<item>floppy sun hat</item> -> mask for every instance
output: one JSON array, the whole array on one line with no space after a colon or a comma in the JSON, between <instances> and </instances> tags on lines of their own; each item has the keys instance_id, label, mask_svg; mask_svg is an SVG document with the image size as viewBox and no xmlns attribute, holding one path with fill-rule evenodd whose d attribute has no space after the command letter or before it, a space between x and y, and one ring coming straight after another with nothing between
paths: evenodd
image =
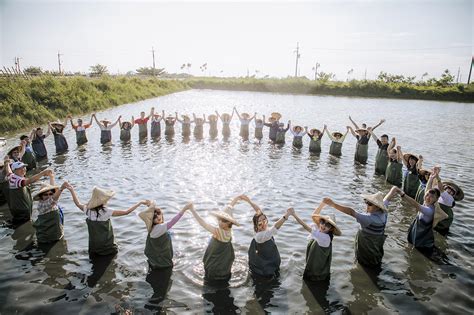
<instances>
[{"instance_id":1,"label":"floppy sun hat","mask_svg":"<svg viewBox=\"0 0 474 315\"><path fill-rule=\"evenodd\" d=\"M231 207L228 206L223 209L225 210L214 211L210 214L218 218L228 221L237 226L241 226L240 225L235 219L233 216Z\"/></svg>"},{"instance_id":2,"label":"floppy sun hat","mask_svg":"<svg viewBox=\"0 0 474 315\"><path fill-rule=\"evenodd\" d=\"M403 155L403 159L407 165L408 165L410 157L413 157L417 161L419 160L417 156L411 153L406 153L404 154Z\"/></svg>"},{"instance_id":3,"label":"floppy sun hat","mask_svg":"<svg viewBox=\"0 0 474 315\"><path fill-rule=\"evenodd\" d=\"M92 192L92 196L87 204L87 208L90 209L96 208L96 207L107 204L107 203L115 194L115 192L111 190L106 190L98 187L94 187Z\"/></svg>"},{"instance_id":4,"label":"floppy sun hat","mask_svg":"<svg viewBox=\"0 0 474 315\"><path fill-rule=\"evenodd\" d=\"M329 223L333 226L334 230L334 235L338 236L342 235L342 233L338 227L335 221L335 217L333 216L324 215L314 214L316 215L312 215L312 218L315 223L319 226L321 220L323 220Z\"/></svg>"},{"instance_id":5,"label":"floppy sun hat","mask_svg":"<svg viewBox=\"0 0 474 315\"><path fill-rule=\"evenodd\" d=\"M49 191L53 190L55 193L59 188L60 187L53 185L51 185L47 183L43 183L39 191L34 195L33 200L37 201L41 199L41 194L42 194Z\"/></svg>"},{"instance_id":6,"label":"floppy sun hat","mask_svg":"<svg viewBox=\"0 0 474 315\"><path fill-rule=\"evenodd\" d=\"M376 206L385 212L387 212L387 209L383 203L384 195L382 192L376 192L378 193L367 195L368 194L363 194L361 195L363 199L367 201Z\"/></svg>"},{"instance_id":7,"label":"floppy sun hat","mask_svg":"<svg viewBox=\"0 0 474 315\"><path fill-rule=\"evenodd\" d=\"M443 181L442 184L447 186L451 188L455 191L454 199L457 201L460 201L464 199L464 195L463 191L458 185L451 181Z\"/></svg>"},{"instance_id":8,"label":"floppy sun hat","mask_svg":"<svg viewBox=\"0 0 474 315\"><path fill-rule=\"evenodd\" d=\"M155 202L152 202L149 207L145 210L139 213L139 217L144 221L148 232L150 233L153 226L153 222L155 211L156 209L160 209L161 212L162 210L158 207L156 206Z\"/></svg>"},{"instance_id":9,"label":"floppy sun hat","mask_svg":"<svg viewBox=\"0 0 474 315\"><path fill-rule=\"evenodd\" d=\"M275 120L279 120L282 116L279 112L273 112L271 115L271 117L275 119Z\"/></svg>"},{"instance_id":10,"label":"floppy sun hat","mask_svg":"<svg viewBox=\"0 0 474 315\"><path fill-rule=\"evenodd\" d=\"M334 132L332 134L335 138L338 134L341 138L343 135L341 132Z\"/></svg>"}]
</instances>

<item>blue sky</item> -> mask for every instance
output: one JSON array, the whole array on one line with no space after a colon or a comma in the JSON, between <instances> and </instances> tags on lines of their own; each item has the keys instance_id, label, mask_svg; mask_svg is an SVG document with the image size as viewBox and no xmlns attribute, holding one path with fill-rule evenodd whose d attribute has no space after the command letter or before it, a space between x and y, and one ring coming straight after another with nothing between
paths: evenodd
<instances>
[{"instance_id":1,"label":"blue sky","mask_svg":"<svg viewBox=\"0 0 474 315\"><path fill-rule=\"evenodd\" d=\"M283 77L294 74L296 42L300 47L299 74L312 77L314 64L318 62L322 71L335 73L338 79L363 78L367 70L367 78L374 78L380 71L420 76L426 72L437 78L446 67L456 74L460 66L463 82L467 77L473 50L473 1L367 1L319 1L294 3L287 1L241 2L219 1L210 2L106 1L16 1L0 0L1 66L13 66L14 57L18 55L22 67L33 65L48 69L57 69L57 52L61 51L64 71L88 71L90 66L98 63L106 65L112 73L122 73L152 64L151 47L155 47L157 65L169 72L178 72L183 63L191 63L190 73L197 75L241 76L247 73ZM205 63L209 65L203 73L198 67Z\"/></svg>"}]
</instances>

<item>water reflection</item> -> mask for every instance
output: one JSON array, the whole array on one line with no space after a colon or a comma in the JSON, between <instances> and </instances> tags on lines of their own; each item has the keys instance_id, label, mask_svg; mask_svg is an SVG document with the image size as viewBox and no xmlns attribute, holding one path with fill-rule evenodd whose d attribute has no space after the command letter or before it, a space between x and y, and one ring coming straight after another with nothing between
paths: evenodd
<instances>
[{"instance_id":1,"label":"water reflection","mask_svg":"<svg viewBox=\"0 0 474 315\"><path fill-rule=\"evenodd\" d=\"M205 301L204 310L209 313L210 311L214 314L238 314L237 310L240 310L234 303L234 299L228 286L228 283L222 282L215 282L211 283L206 283L203 288L203 292L202 296Z\"/></svg>"},{"instance_id":2,"label":"water reflection","mask_svg":"<svg viewBox=\"0 0 474 315\"><path fill-rule=\"evenodd\" d=\"M162 311L163 307L161 304L165 299L171 287L172 283L171 275L172 275L173 270L172 266L171 268L155 269L150 268L145 280L152 286L153 290L153 296L149 299L149 303L145 305L146 309L157 311Z\"/></svg>"},{"instance_id":3,"label":"water reflection","mask_svg":"<svg viewBox=\"0 0 474 315\"><path fill-rule=\"evenodd\" d=\"M113 260L116 256L116 253L108 255L90 255L90 261L92 265L92 274L87 277L87 285L91 288L95 287L98 282L101 278L103 283L111 282L115 277L115 263L110 266ZM105 277L104 274L108 271Z\"/></svg>"}]
</instances>

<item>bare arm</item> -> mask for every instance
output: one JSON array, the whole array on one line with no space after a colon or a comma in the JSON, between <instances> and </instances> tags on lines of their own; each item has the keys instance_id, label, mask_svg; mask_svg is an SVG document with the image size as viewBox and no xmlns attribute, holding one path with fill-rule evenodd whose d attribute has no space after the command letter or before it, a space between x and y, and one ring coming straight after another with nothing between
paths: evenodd
<instances>
[{"instance_id":1,"label":"bare arm","mask_svg":"<svg viewBox=\"0 0 474 315\"><path fill-rule=\"evenodd\" d=\"M256 214L261 214L262 212L260 207L251 201L251 200L248 196L244 195L242 195L241 197L240 195L240 200L246 201L251 207L255 210Z\"/></svg>"},{"instance_id":2,"label":"bare arm","mask_svg":"<svg viewBox=\"0 0 474 315\"><path fill-rule=\"evenodd\" d=\"M213 225L209 224L202 219L196 211L193 205L193 207L190 208L190 210L197 222L205 229L211 233L214 233L216 228Z\"/></svg>"},{"instance_id":3,"label":"bare arm","mask_svg":"<svg viewBox=\"0 0 474 315\"><path fill-rule=\"evenodd\" d=\"M39 180L44 176L49 176L49 175L52 171L49 169L47 169L31 177L25 179L25 186L26 186L38 181ZM8 171L8 168L7 169Z\"/></svg>"},{"instance_id":4,"label":"bare arm","mask_svg":"<svg viewBox=\"0 0 474 315\"><path fill-rule=\"evenodd\" d=\"M374 130L385 122L385 119L381 119L380 122L373 127L372 126L372 130Z\"/></svg>"},{"instance_id":5,"label":"bare arm","mask_svg":"<svg viewBox=\"0 0 474 315\"><path fill-rule=\"evenodd\" d=\"M90 123L89 121L89 126L92 126L93 122L93 118L91 114Z\"/></svg>"},{"instance_id":6,"label":"bare arm","mask_svg":"<svg viewBox=\"0 0 474 315\"><path fill-rule=\"evenodd\" d=\"M130 130L131 129L134 127L135 123L135 120L133 115L132 117Z\"/></svg>"},{"instance_id":7,"label":"bare arm","mask_svg":"<svg viewBox=\"0 0 474 315\"><path fill-rule=\"evenodd\" d=\"M181 123L183 122L183 121L179 119L178 114L178 112L175 112L175 116L176 120L177 121Z\"/></svg>"},{"instance_id":8,"label":"bare arm","mask_svg":"<svg viewBox=\"0 0 474 315\"><path fill-rule=\"evenodd\" d=\"M77 207L78 208L82 211L84 211L84 209L85 205L81 203L73 187L69 184L67 184L66 189L68 189L70 192L73 199L73 201Z\"/></svg>"},{"instance_id":9,"label":"bare arm","mask_svg":"<svg viewBox=\"0 0 474 315\"><path fill-rule=\"evenodd\" d=\"M349 119L353 125L354 125L355 129L359 129L358 125L357 125L353 119L352 120L351 116L349 116Z\"/></svg>"},{"instance_id":10,"label":"bare arm","mask_svg":"<svg viewBox=\"0 0 474 315\"><path fill-rule=\"evenodd\" d=\"M323 197L323 202L329 206L332 207L337 210L353 217L355 217L356 213L356 211L349 207L345 206L335 203L332 199L325 197L324 199Z\"/></svg>"},{"instance_id":11,"label":"bare arm","mask_svg":"<svg viewBox=\"0 0 474 315\"><path fill-rule=\"evenodd\" d=\"M153 107L152 106L150 113L147 118L148 119L150 119L154 114L154 112L155 108Z\"/></svg>"},{"instance_id":12,"label":"bare arm","mask_svg":"<svg viewBox=\"0 0 474 315\"><path fill-rule=\"evenodd\" d=\"M256 118L257 114L256 111L252 117L250 117L249 122Z\"/></svg>"},{"instance_id":13,"label":"bare arm","mask_svg":"<svg viewBox=\"0 0 474 315\"><path fill-rule=\"evenodd\" d=\"M234 110L240 120L241 118L241 117L236 108L236 107L233 108L233 112ZM232 114L233 116L233 113Z\"/></svg>"},{"instance_id":14,"label":"bare arm","mask_svg":"<svg viewBox=\"0 0 474 315\"><path fill-rule=\"evenodd\" d=\"M30 137L31 140L34 140L36 137L36 131L37 130L33 129L32 130L29 137Z\"/></svg>"},{"instance_id":15,"label":"bare arm","mask_svg":"<svg viewBox=\"0 0 474 315\"><path fill-rule=\"evenodd\" d=\"M51 131L52 133L52 128L50 123L48 123L48 129L46 135L45 133L45 137L46 139L49 135L50 137Z\"/></svg>"},{"instance_id":16,"label":"bare arm","mask_svg":"<svg viewBox=\"0 0 474 315\"><path fill-rule=\"evenodd\" d=\"M142 200L126 210L115 210L112 212L112 216L122 216L127 215L135 210L141 205L149 205L151 202L148 200Z\"/></svg>"},{"instance_id":17,"label":"bare arm","mask_svg":"<svg viewBox=\"0 0 474 315\"><path fill-rule=\"evenodd\" d=\"M116 126L119 122L121 118L121 116L119 116L117 120L111 125L110 124L110 129Z\"/></svg>"},{"instance_id":18,"label":"bare arm","mask_svg":"<svg viewBox=\"0 0 474 315\"><path fill-rule=\"evenodd\" d=\"M280 228L288 219L290 215L290 209L292 209L293 208L288 208L286 212L274 225L274 226L276 229L280 229Z\"/></svg>"},{"instance_id":19,"label":"bare arm","mask_svg":"<svg viewBox=\"0 0 474 315\"><path fill-rule=\"evenodd\" d=\"M420 205L416 200L415 200L406 194L399 188L395 186L393 186L389 194L392 193L392 189L396 194L397 193L413 207L419 212L420 210L421 212ZM386 196L384 199L387 198Z\"/></svg>"},{"instance_id":20,"label":"bare arm","mask_svg":"<svg viewBox=\"0 0 474 315\"><path fill-rule=\"evenodd\" d=\"M390 143L388 148L386 149L389 151L390 151L395 147L396 143L396 141L394 137L393 137ZM372 136L375 138L375 135Z\"/></svg>"},{"instance_id":21,"label":"bare arm","mask_svg":"<svg viewBox=\"0 0 474 315\"><path fill-rule=\"evenodd\" d=\"M397 161L400 162L403 160L403 155L402 151L401 146L397 146Z\"/></svg>"},{"instance_id":22,"label":"bare arm","mask_svg":"<svg viewBox=\"0 0 474 315\"><path fill-rule=\"evenodd\" d=\"M348 126L347 125L347 130L350 131L353 136L356 137L358 136L355 132L352 127ZM346 133L347 135L347 132Z\"/></svg>"},{"instance_id":23,"label":"bare arm","mask_svg":"<svg viewBox=\"0 0 474 315\"><path fill-rule=\"evenodd\" d=\"M56 190L55 194L53 195L53 199L56 201L58 201L60 197L60 196L64 190L65 188L66 190L67 182L64 182L60 187L60 188Z\"/></svg>"},{"instance_id":24,"label":"bare arm","mask_svg":"<svg viewBox=\"0 0 474 315\"><path fill-rule=\"evenodd\" d=\"M104 125L99 122L95 114L93 114L93 117L94 119L101 129L104 128Z\"/></svg>"},{"instance_id":25,"label":"bare arm","mask_svg":"<svg viewBox=\"0 0 474 315\"><path fill-rule=\"evenodd\" d=\"M219 119L222 120L222 119L217 110L216 109L216 114Z\"/></svg>"},{"instance_id":26,"label":"bare arm","mask_svg":"<svg viewBox=\"0 0 474 315\"><path fill-rule=\"evenodd\" d=\"M310 233L311 233L312 230L310 226L305 223L305 222L300 219L292 207L289 210L290 213L303 228Z\"/></svg>"},{"instance_id":27,"label":"bare arm","mask_svg":"<svg viewBox=\"0 0 474 315\"><path fill-rule=\"evenodd\" d=\"M420 154L417 162L416 165L417 170L420 170L422 168L423 164L423 158Z\"/></svg>"},{"instance_id":28,"label":"bare arm","mask_svg":"<svg viewBox=\"0 0 474 315\"><path fill-rule=\"evenodd\" d=\"M20 144L20 150L19 155L20 159L23 157L26 151L26 141L24 140L22 140Z\"/></svg>"},{"instance_id":29,"label":"bare arm","mask_svg":"<svg viewBox=\"0 0 474 315\"><path fill-rule=\"evenodd\" d=\"M373 129L374 128L370 127L367 129L370 135L371 135L375 142L377 142L379 140L375 134L373 133Z\"/></svg>"}]
</instances>

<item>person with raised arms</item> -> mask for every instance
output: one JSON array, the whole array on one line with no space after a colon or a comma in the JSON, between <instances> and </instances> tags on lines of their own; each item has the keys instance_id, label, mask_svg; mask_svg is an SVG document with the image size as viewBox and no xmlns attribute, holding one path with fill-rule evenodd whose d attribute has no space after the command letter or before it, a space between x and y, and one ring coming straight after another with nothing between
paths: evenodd
<instances>
[{"instance_id":1,"label":"person with raised arms","mask_svg":"<svg viewBox=\"0 0 474 315\"><path fill-rule=\"evenodd\" d=\"M323 136L326 131L326 125L324 125L324 128L322 132L318 129L314 128L310 130L307 134L310 137L309 152L317 154L321 153L321 140Z\"/></svg>"},{"instance_id":2,"label":"person with raised arms","mask_svg":"<svg viewBox=\"0 0 474 315\"><path fill-rule=\"evenodd\" d=\"M345 139L349 131L349 126L346 127L346 132L344 135L340 132L337 131L332 133L327 129L327 125L324 125L324 130L325 128L327 136L330 138L331 142L332 140L330 147L329 154L334 156L339 157L342 155L342 146Z\"/></svg>"},{"instance_id":3,"label":"person with raised arms","mask_svg":"<svg viewBox=\"0 0 474 315\"><path fill-rule=\"evenodd\" d=\"M153 114L151 118L151 120L150 127L151 125L150 131L150 135L152 139L157 139L161 137L161 122L164 118L165 114L163 109L161 115L156 113Z\"/></svg>"},{"instance_id":4,"label":"person with raised arms","mask_svg":"<svg viewBox=\"0 0 474 315\"><path fill-rule=\"evenodd\" d=\"M418 176L420 181L420 185L418 188L416 195L414 199L420 204L424 204L424 197L426 189L426 186L430 176L431 176L431 171L426 169L421 168L423 169L418 170Z\"/></svg>"},{"instance_id":5,"label":"person with raised arms","mask_svg":"<svg viewBox=\"0 0 474 315\"><path fill-rule=\"evenodd\" d=\"M14 162L22 161L24 155L26 151L26 141L21 140L19 145L16 145L11 148L7 151L7 156Z\"/></svg>"},{"instance_id":6,"label":"person with raised arms","mask_svg":"<svg viewBox=\"0 0 474 315\"><path fill-rule=\"evenodd\" d=\"M265 126L270 128L269 133L269 138L272 143L275 143L277 138L277 135L280 123L279 122L280 118L281 120L281 114L277 112L273 112L269 118L268 119L268 123L264 123L264 127Z\"/></svg>"},{"instance_id":7,"label":"person with raised arms","mask_svg":"<svg viewBox=\"0 0 474 315\"><path fill-rule=\"evenodd\" d=\"M183 138L189 138L191 134L191 125L193 122L188 115L181 115L182 119L179 119L178 114L179 113L175 112L175 118L180 124L181 122L181 133Z\"/></svg>"},{"instance_id":8,"label":"person with raised arms","mask_svg":"<svg viewBox=\"0 0 474 315\"><path fill-rule=\"evenodd\" d=\"M149 115L148 116L144 116L146 115L144 111L140 112L140 117L136 119L135 119L134 123L138 125L139 130L138 135L139 133L139 140L143 140L143 139L147 138L148 133L147 124L149 120L154 114L154 107L152 107Z\"/></svg>"},{"instance_id":9,"label":"person with raised arms","mask_svg":"<svg viewBox=\"0 0 474 315\"><path fill-rule=\"evenodd\" d=\"M387 149L388 153L388 158L389 158L387 166L385 173L385 178L387 183L394 185L398 187L402 187L403 170L403 163L402 165L403 155L401 146L396 146L396 140L393 136L389 146Z\"/></svg>"},{"instance_id":10,"label":"person with raised arms","mask_svg":"<svg viewBox=\"0 0 474 315\"><path fill-rule=\"evenodd\" d=\"M209 124L209 135L210 139L215 139L218 135L218 129L217 127L218 119L217 115L213 114L209 115L208 114L208 118L206 122Z\"/></svg>"},{"instance_id":11,"label":"person with raised arms","mask_svg":"<svg viewBox=\"0 0 474 315\"><path fill-rule=\"evenodd\" d=\"M362 128L359 128L357 124L352 120L351 116L349 116L349 120L354 124L355 130L350 127L350 130L353 136L357 139L357 142L354 160L362 164L366 164L368 157L368 144L370 137L370 133L368 132L366 124L362 124ZM372 131L385 122L383 118L377 125L373 127L369 127Z\"/></svg>"},{"instance_id":12,"label":"person with raised arms","mask_svg":"<svg viewBox=\"0 0 474 315\"><path fill-rule=\"evenodd\" d=\"M313 212L312 217L314 224L310 226L300 219L292 208L290 212L296 220L306 231L310 233L310 239L307 246L306 253L306 265L303 276L304 279L310 281L327 281L330 277L330 270L332 258L332 242L334 235L339 236L342 234L335 221L335 217L333 216L320 215L320 213L326 204L322 202Z\"/></svg>"},{"instance_id":13,"label":"person with raised arms","mask_svg":"<svg viewBox=\"0 0 474 315\"><path fill-rule=\"evenodd\" d=\"M307 126L304 127L304 128L298 125L293 127L291 125L289 129L293 136L293 140L292 144L294 148L301 149L303 146L303 137L306 133L307 135Z\"/></svg>"},{"instance_id":14,"label":"person with raised arms","mask_svg":"<svg viewBox=\"0 0 474 315\"><path fill-rule=\"evenodd\" d=\"M106 144L111 143L112 139L112 135L111 130L118 124L121 119L121 114L113 124L108 120L104 119L100 121L97 118L95 114L92 115L94 119L98 125L101 131L101 135L100 140L101 144Z\"/></svg>"},{"instance_id":15,"label":"person with raised arms","mask_svg":"<svg viewBox=\"0 0 474 315\"><path fill-rule=\"evenodd\" d=\"M78 146L82 145L88 142L87 136L86 133L86 129L90 128L91 127L93 122L93 118L91 114L90 122L88 124L84 124L82 119L77 119L77 124L74 124L71 114L70 116L69 114L68 118L72 128L75 130L76 136L76 142Z\"/></svg>"},{"instance_id":16,"label":"person with raised arms","mask_svg":"<svg viewBox=\"0 0 474 315\"><path fill-rule=\"evenodd\" d=\"M233 208L240 199L240 196L233 199L231 203L222 210L218 211L214 211L210 214L214 216L218 219L218 225L216 226L208 223L201 218L193 206L189 208L197 222L205 229L212 234L212 236L203 258L205 274L204 279L205 283L220 282L228 282L231 277L231 269L235 258L234 249L232 243L232 225L240 226L233 216Z\"/></svg>"},{"instance_id":17,"label":"person with raised arms","mask_svg":"<svg viewBox=\"0 0 474 315\"><path fill-rule=\"evenodd\" d=\"M249 126L251 121L256 117L257 113L254 113L254 116L251 117L250 114L249 114L245 112L241 114L237 111L236 107L233 108L239 119L241 124L239 136L245 141L249 139Z\"/></svg>"},{"instance_id":18,"label":"person with raised arms","mask_svg":"<svg viewBox=\"0 0 474 315\"><path fill-rule=\"evenodd\" d=\"M255 122L254 120L255 126L254 137L260 142L263 138L263 130L265 118L265 116L264 114L262 119L259 119L255 118Z\"/></svg>"},{"instance_id":19,"label":"person with raised arms","mask_svg":"<svg viewBox=\"0 0 474 315\"><path fill-rule=\"evenodd\" d=\"M289 120L285 129L284 124L285 123L279 123L277 132L276 137L275 144L281 145L285 144L286 136L286 132L290 129L291 121Z\"/></svg>"},{"instance_id":20,"label":"person with raised arms","mask_svg":"<svg viewBox=\"0 0 474 315\"><path fill-rule=\"evenodd\" d=\"M20 140L24 146L24 152L22 158L22 162L28 165L26 170L32 170L36 168L37 166L37 161L33 148L31 147L31 143L30 139L31 138L26 135L21 135Z\"/></svg>"},{"instance_id":21,"label":"person with raised arms","mask_svg":"<svg viewBox=\"0 0 474 315\"><path fill-rule=\"evenodd\" d=\"M141 205L150 205L150 200L143 200L135 204L126 210L113 210L107 207L107 202L115 195L115 191L107 190L97 187L93 187L91 198L86 204L82 204L71 184L67 184L66 187L70 192L73 198L73 200L78 209L84 212L87 217L86 220L89 236L89 256L100 255L102 256L116 254L118 250L115 240L112 224L110 218L113 217L128 215Z\"/></svg>"},{"instance_id":22,"label":"person with raised arms","mask_svg":"<svg viewBox=\"0 0 474 315\"><path fill-rule=\"evenodd\" d=\"M168 115L165 119L165 133L164 131L165 136L170 138L174 137L175 133L174 126L176 122L176 118L170 115Z\"/></svg>"},{"instance_id":23,"label":"person with raised arms","mask_svg":"<svg viewBox=\"0 0 474 315\"><path fill-rule=\"evenodd\" d=\"M120 140L123 142L129 142L131 139L131 131L135 124L134 121L135 121L134 116L132 116L130 121L126 121L122 122L121 117L119 117L120 137Z\"/></svg>"},{"instance_id":24,"label":"person with raised arms","mask_svg":"<svg viewBox=\"0 0 474 315\"><path fill-rule=\"evenodd\" d=\"M195 124L194 130L193 133L195 138L198 139L202 139L203 137L203 129L204 125L206 122L206 118L204 114L203 113L203 118L196 117L196 116L193 112L193 117Z\"/></svg>"},{"instance_id":25,"label":"person with raised arms","mask_svg":"<svg viewBox=\"0 0 474 315\"><path fill-rule=\"evenodd\" d=\"M44 139L48 137L51 133L51 127L48 123L48 130L46 134L43 134L43 131L41 127L32 130L30 138L31 138L32 146L37 161L41 161L42 160L47 159L47 151L46 147L44 143Z\"/></svg>"},{"instance_id":26,"label":"person with raised arms","mask_svg":"<svg viewBox=\"0 0 474 315\"><path fill-rule=\"evenodd\" d=\"M54 137L54 141L56 150L56 153L59 154L65 153L68 149L68 143L63 133L65 127L67 123L67 119L65 123L57 122L50 122L49 125Z\"/></svg>"},{"instance_id":27,"label":"person with raised arms","mask_svg":"<svg viewBox=\"0 0 474 315\"><path fill-rule=\"evenodd\" d=\"M420 185L419 174L419 170L422 168L423 158L420 154L418 157L413 154L409 153L405 153L403 156L403 161L407 169L404 171L403 184L403 191L408 194L412 198L416 198L416 194Z\"/></svg>"},{"instance_id":28,"label":"person with raised arms","mask_svg":"<svg viewBox=\"0 0 474 315\"><path fill-rule=\"evenodd\" d=\"M220 115L217 110L216 113L217 116L221 121L223 125L222 130L222 134L224 138L229 138L231 134L230 125L231 122L234 114L234 110L233 110L231 115L230 115L227 113Z\"/></svg>"},{"instance_id":29,"label":"person with raised arms","mask_svg":"<svg viewBox=\"0 0 474 315\"><path fill-rule=\"evenodd\" d=\"M373 130L370 126L367 130L369 134L376 142L378 146L378 149L377 154L375 160L375 173L378 175L385 175L386 170L387 168L389 157L388 157L389 139L388 135L384 134L380 137L380 139L374 134Z\"/></svg>"}]
</instances>

